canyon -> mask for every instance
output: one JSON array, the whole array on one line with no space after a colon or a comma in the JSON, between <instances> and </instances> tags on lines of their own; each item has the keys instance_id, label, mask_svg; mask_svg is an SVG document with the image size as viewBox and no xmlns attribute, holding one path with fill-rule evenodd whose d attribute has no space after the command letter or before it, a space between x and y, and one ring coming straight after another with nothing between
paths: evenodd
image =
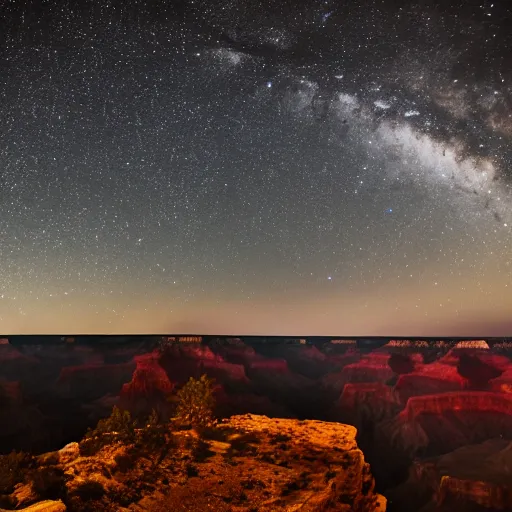
<instances>
[{"instance_id":1,"label":"canyon","mask_svg":"<svg viewBox=\"0 0 512 512\"><path fill-rule=\"evenodd\" d=\"M251 344L242 340L229 339L210 345L172 343L163 347L140 344L99 347L83 345L35 347L0 346L0 404L3 416L10 419L0 425L0 451L6 454L13 449L41 453L52 451L82 438L87 428L109 414L115 404L140 419L155 409L162 417L171 414L173 401L168 399L192 377L197 378L204 373L215 380L216 416L227 419L252 414L280 422L297 422L297 440L299 422L314 420L355 429L353 436L376 483L375 491L387 497L387 511L444 511L455 503L462 510L511 510L510 455L512 448L512 346L507 340L490 344L483 340L453 343L440 340L430 343L392 339L379 346L358 346L355 341L327 342L313 346L305 344ZM472 471L466 471L470 459Z\"/></svg>"}]
</instances>

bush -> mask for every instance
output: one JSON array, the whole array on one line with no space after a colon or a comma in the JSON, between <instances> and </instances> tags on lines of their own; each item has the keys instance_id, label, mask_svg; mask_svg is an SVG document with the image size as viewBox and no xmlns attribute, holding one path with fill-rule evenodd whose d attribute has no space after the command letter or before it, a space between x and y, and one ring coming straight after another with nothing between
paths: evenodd
<instances>
[{"instance_id":1,"label":"bush","mask_svg":"<svg viewBox=\"0 0 512 512\"><path fill-rule=\"evenodd\" d=\"M155 467L164 459L173 443L173 437L169 430L169 426L160 423L157 412L153 410L144 427L137 432L136 449L150 454L150 459Z\"/></svg>"},{"instance_id":2,"label":"bush","mask_svg":"<svg viewBox=\"0 0 512 512\"><path fill-rule=\"evenodd\" d=\"M168 427L160 423L158 416L154 409L145 424L144 427L138 432L136 445L141 447L146 448L152 451L159 449L165 446L167 442L167 437Z\"/></svg>"},{"instance_id":3,"label":"bush","mask_svg":"<svg viewBox=\"0 0 512 512\"><path fill-rule=\"evenodd\" d=\"M0 455L0 494L11 494L14 490L14 486L19 483L24 481L25 475L27 470L33 467L34 463L34 458L27 453L14 451L6 455Z\"/></svg>"},{"instance_id":4,"label":"bush","mask_svg":"<svg viewBox=\"0 0 512 512\"><path fill-rule=\"evenodd\" d=\"M208 375L202 375L200 379L191 378L177 393L178 404L176 418L177 422L185 425L189 425L197 429L205 429L210 428L214 425L213 410L215 404L215 400L213 394L213 381L206 376Z\"/></svg>"},{"instance_id":5,"label":"bush","mask_svg":"<svg viewBox=\"0 0 512 512\"><path fill-rule=\"evenodd\" d=\"M93 455L103 447L116 441L120 441L126 443L130 443L135 441L136 424L132 419L129 411L122 411L118 407L114 407L110 416L99 421L95 429L89 429L80 445L80 453L86 456Z\"/></svg>"}]
</instances>

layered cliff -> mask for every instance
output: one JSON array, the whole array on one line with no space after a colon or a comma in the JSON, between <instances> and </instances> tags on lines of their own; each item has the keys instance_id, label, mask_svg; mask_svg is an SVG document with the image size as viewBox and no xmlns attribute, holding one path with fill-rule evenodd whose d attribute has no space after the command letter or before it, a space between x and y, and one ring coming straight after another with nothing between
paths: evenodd
<instances>
[{"instance_id":1,"label":"layered cliff","mask_svg":"<svg viewBox=\"0 0 512 512\"><path fill-rule=\"evenodd\" d=\"M135 357L136 367L130 382L123 384L120 395L119 404L121 408L128 410L135 416L144 415L148 415L153 408L164 417L170 415L171 407L168 398L174 387L163 368L159 364L157 354L150 353Z\"/></svg>"},{"instance_id":2,"label":"layered cliff","mask_svg":"<svg viewBox=\"0 0 512 512\"><path fill-rule=\"evenodd\" d=\"M378 434L381 441L409 454L411 457L419 453L446 453L465 445L476 443L495 437L510 437L512 430L512 395L487 392L475 392L448 393L413 397L407 401L407 405L394 419L378 424Z\"/></svg>"},{"instance_id":3,"label":"layered cliff","mask_svg":"<svg viewBox=\"0 0 512 512\"><path fill-rule=\"evenodd\" d=\"M456 501L458 511L462 512L474 510L477 505L485 510L500 511L512 511L512 442L501 439L492 439L480 444L464 446L448 454L423 461L417 461L412 465L407 481L389 493L390 499L402 509L442 511Z\"/></svg>"}]
</instances>

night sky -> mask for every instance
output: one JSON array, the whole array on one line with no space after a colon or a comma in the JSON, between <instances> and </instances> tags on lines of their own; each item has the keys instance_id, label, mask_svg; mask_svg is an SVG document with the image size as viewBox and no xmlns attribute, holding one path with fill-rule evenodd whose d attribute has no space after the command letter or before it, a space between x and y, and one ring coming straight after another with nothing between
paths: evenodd
<instances>
[{"instance_id":1,"label":"night sky","mask_svg":"<svg viewBox=\"0 0 512 512\"><path fill-rule=\"evenodd\" d=\"M0 4L0 328L3 333L169 333L331 335L511 335L512 329L512 24L509 2L475 1L454 2L348 1L259 2L250 0L126 1L2 0Z\"/></svg>"}]
</instances>

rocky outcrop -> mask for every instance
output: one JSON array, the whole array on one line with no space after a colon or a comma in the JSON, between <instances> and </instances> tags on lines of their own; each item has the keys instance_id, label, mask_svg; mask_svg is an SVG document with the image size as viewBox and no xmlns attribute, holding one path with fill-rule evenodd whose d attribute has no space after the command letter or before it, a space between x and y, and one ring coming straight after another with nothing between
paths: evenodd
<instances>
[{"instance_id":1,"label":"rocky outcrop","mask_svg":"<svg viewBox=\"0 0 512 512\"><path fill-rule=\"evenodd\" d=\"M289 510L293 503L293 510L313 511L322 510L357 511L370 511L385 510L385 499L374 492L374 483L370 468L356 442L356 428L347 425L315 421L304 421L270 418L263 416L247 415L232 417L221 424L221 428L230 429L257 437L260 448L260 458L276 465L271 479L272 487L280 489L280 492L272 492L269 499L260 504L263 510ZM267 472L262 470L260 478L266 478ZM286 464L279 464L282 459L290 461Z\"/></svg>"},{"instance_id":2,"label":"rocky outcrop","mask_svg":"<svg viewBox=\"0 0 512 512\"><path fill-rule=\"evenodd\" d=\"M366 433L369 429L373 429L376 423L394 417L402 408L399 398L393 388L382 383L348 383L344 387L336 408L338 415L334 417L338 417L341 421L347 422L359 428L364 428Z\"/></svg>"},{"instance_id":3,"label":"rocky outcrop","mask_svg":"<svg viewBox=\"0 0 512 512\"><path fill-rule=\"evenodd\" d=\"M231 381L239 383L248 383L248 379L245 373L245 369L243 365L226 362L221 355L214 353L209 347L203 346L174 345L167 348L163 353L158 355L159 363L166 372L172 382L179 385L183 384L191 377L197 378L204 373L210 377L220 382Z\"/></svg>"},{"instance_id":4,"label":"rocky outcrop","mask_svg":"<svg viewBox=\"0 0 512 512\"><path fill-rule=\"evenodd\" d=\"M25 508L17 509L21 512L66 512L67 508L62 501L47 500L35 504ZM0 508L0 512L7 512L9 511Z\"/></svg>"},{"instance_id":5,"label":"rocky outcrop","mask_svg":"<svg viewBox=\"0 0 512 512\"><path fill-rule=\"evenodd\" d=\"M477 445L464 446L446 455L414 463L410 470L408 480L388 493L390 498L396 506L402 509L418 510L423 507L433 511L443 510L456 500L458 512L473 511L476 505L492 511L512 511L512 442L500 439L493 439Z\"/></svg>"},{"instance_id":6,"label":"rocky outcrop","mask_svg":"<svg viewBox=\"0 0 512 512\"><path fill-rule=\"evenodd\" d=\"M466 444L471 444L495 437L512 437L512 395L484 392L461 392L413 397L408 400L407 405L394 419L379 425L380 442L385 443L410 454L411 457L420 452L435 453L444 453L452 451Z\"/></svg>"},{"instance_id":7,"label":"rocky outcrop","mask_svg":"<svg viewBox=\"0 0 512 512\"><path fill-rule=\"evenodd\" d=\"M219 424L214 437L200 439L193 430L166 430L169 438L156 445L150 440L135 446L114 441L101 447L92 455L83 455L75 442L56 452L43 454L37 458L38 471L59 479L59 485L53 489L54 495L62 500L34 503L40 496L37 485L30 484L29 471L14 492L7 496L19 509L34 512L47 510L65 512L64 502L73 510L98 510L129 510L133 511L170 510L177 512L211 510L225 512L238 510L271 511L335 512L386 512L386 500L376 492L370 468L356 442L357 431L354 427L337 423L276 418L248 414L228 418ZM168 446L162 452L162 443Z\"/></svg>"},{"instance_id":8,"label":"rocky outcrop","mask_svg":"<svg viewBox=\"0 0 512 512\"><path fill-rule=\"evenodd\" d=\"M119 406L124 409L129 410L134 416L138 417L142 415L147 416L153 408L164 417L170 414L171 407L168 398L174 387L163 368L159 364L157 354L151 353L135 357L136 368L129 383L123 384L120 395Z\"/></svg>"},{"instance_id":9,"label":"rocky outcrop","mask_svg":"<svg viewBox=\"0 0 512 512\"><path fill-rule=\"evenodd\" d=\"M409 398L417 396L437 394L464 390L468 384L466 379L460 375L456 367L452 365L437 362L421 366L411 373L400 375L396 383L395 388L400 397L401 401L405 404Z\"/></svg>"},{"instance_id":10,"label":"rocky outcrop","mask_svg":"<svg viewBox=\"0 0 512 512\"><path fill-rule=\"evenodd\" d=\"M370 355L355 363L347 365L341 370L341 380L344 383L369 382L386 382L392 378L394 373L388 364L389 354L385 353L376 353Z\"/></svg>"},{"instance_id":11,"label":"rocky outcrop","mask_svg":"<svg viewBox=\"0 0 512 512\"><path fill-rule=\"evenodd\" d=\"M483 413L492 413L511 414L512 410L512 396L503 395L487 392L466 392L462 393L447 393L439 395L434 395L415 397L408 400L406 408L399 415L408 421L415 421L420 415L427 414L435 414L440 415L444 413L453 411L457 412L472 411Z\"/></svg>"}]
</instances>

